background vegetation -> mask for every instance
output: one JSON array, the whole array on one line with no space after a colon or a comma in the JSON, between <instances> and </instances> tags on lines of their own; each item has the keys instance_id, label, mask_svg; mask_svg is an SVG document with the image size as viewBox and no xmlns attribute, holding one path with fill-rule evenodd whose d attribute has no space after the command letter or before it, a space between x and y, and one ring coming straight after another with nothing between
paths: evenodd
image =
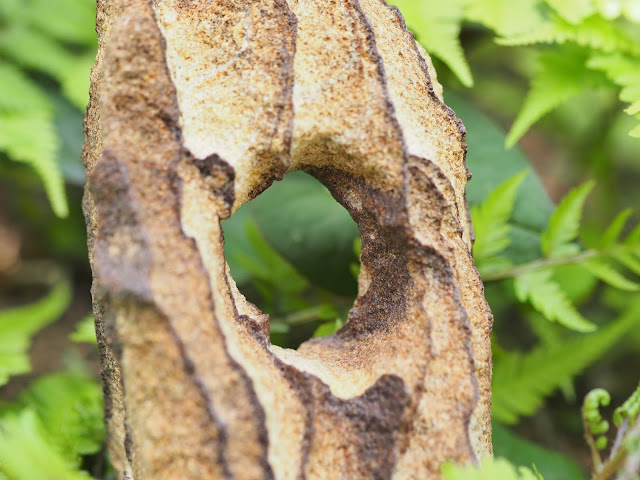
<instances>
[{"instance_id":1,"label":"background vegetation","mask_svg":"<svg viewBox=\"0 0 640 480\"><path fill-rule=\"evenodd\" d=\"M633 392L640 378L640 233L637 207L640 195L640 87L640 0L395 0L418 39L433 56L447 101L468 129L468 164L474 176L467 189L477 236L474 252L495 317L494 350L494 449L498 459L472 471L449 465L446 478L510 478L583 479L591 472L595 478L638 478L640 434L635 420L640 409L640 391ZM82 117L87 98L89 69L95 53L94 4L91 0L2 0L0 7L0 480L115 478L103 448L102 401L90 306L90 280L81 200L84 177L81 163ZM318 181L295 172L238 211L224 226L228 261L240 289L272 317L272 342L294 348L311 335L330 335L344 323L355 296L358 265L358 228Z\"/></svg>"}]
</instances>

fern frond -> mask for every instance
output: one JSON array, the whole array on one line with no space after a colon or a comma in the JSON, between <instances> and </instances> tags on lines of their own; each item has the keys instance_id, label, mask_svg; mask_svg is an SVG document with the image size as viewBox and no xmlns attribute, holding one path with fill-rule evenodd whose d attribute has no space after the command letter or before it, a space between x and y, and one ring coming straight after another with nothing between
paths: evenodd
<instances>
[{"instance_id":1,"label":"fern frond","mask_svg":"<svg viewBox=\"0 0 640 480\"><path fill-rule=\"evenodd\" d=\"M68 211L63 177L56 163L56 157L59 146L59 140L53 122L48 116L37 113L29 114L0 114L0 151L5 151L13 160L27 163L35 169L43 182L53 210L58 217L67 217Z\"/></svg>"},{"instance_id":2,"label":"fern frond","mask_svg":"<svg viewBox=\"0 0 640 480\"><path fill-rule=\"evenodd\" d=\"M25 21L28 15L26 11L26 6L24 1L18 0L5 0L2 2L0 2L0 18L2 18L8 23L20 23Z\"/></svg>"},{"instance_id":3,"label":"fern frond","mask_svg":"<svg viewBox=\"0 0 640 480\"><path fill-rule=\"evenodd\" d=\"M564 197L550 218L548 226L546 230L541 237L541 246L543 255L548 257L553 256L562 256L567 252L571 242L577 238L584 204L588 195L595 185L595 181L589 181L574 189Z\"/></svg>"},{"instance_id":4,"label":"fern frond","mask_svg":"<svg viewBox=\"0 0 640 480\"><path fill-rule=\"evenodd\" d=\"M35 30L27 28L21 25L15 25L3 32L2 42L0 44L0 52L13 60L19 65L49 74L56 79L60 79L64 77L66 71L74 66L74 56L61 45L45 35Z\"/></svg>"},{"instance_id":5,"label":"fern frond","mask_svg":"<svg viewBox=\"0 0 640 480\"><path fill-rule=\"evenodd\" d=\"M53 108L50 101L40 88L16 67L4 61L0 60L0 112L10 112L14 113L25 112L43 112L47 114L53 114Z\"/></svg>"},{"instance_id":6,"label":"fern frond","mask_svg":"<svg viewBox=\"0 0 640 480\"><path fill-rule=\"evenodd\" d=\"M295 293L300 292L308 287L309 283L299 272L276 251L271 246L264 237L255 221L249 220L245 227L246 235L254 254L255 259L245 253L247 252L238 252L238 258L235 260L245 267L252 275L254 280L267 282L271 284L277 284L279 291L289 293Z\"/></svg>"},{"instance_id":7,"label":"fern frond","mask_svg":"<svg viewBox=\"0 0 640 480\"><path fill-rule=\"evenodd\" d=\"M463 0L466 7L465 16L467 20L480 23L502 36L514 36L527 34L538 29L543 22L543 18L539 10L539 0Z\"/></svg>"},{"instance_id":8,"label":"fern frond","mask_svg":"<svg viewBox=\"0 0 640 480\"><path fill-rule=\"evenodd\" d=\"M504 458L497 458L487 457L482 459L480 466L478 467L474 465L460 466L451 463L447 464L443 467L442 473L445 480L543 480L542 475L524 467L517 467Z\"/></svg>"},{"instance_id":9,"label":"fern frond","mask_svg":"<svg viewBox=\"0 0 640 480\"><path fill-rule=\"evenodd\" d=\"M75 106L84 111L89 101L90 73L92 67L95 62L95 55L93 52L84 56L75 58L73 64L59 78L63 93Z\"/></svg>"},{"instance_id":10,"label":"fern frond","mask_svg":"<svg viewBox=\"0 0 640 480\"><path fill-rule=\"evenodd\" d=\"M626 209L618 214L609 226L603 235L599 244L599 248L605 248L610 247L616 244L619 239L621 234L628 219L632 212L632 209Z\"/></svg>"},{"instance_id":11,"label":"fern frond","mask_svg":"<svg viewBox=\"0 0 640 480\"><path fill-rule=\"evenodd\" d=\"M6 412L1 416L2 426L0 433L0 449L3 453L0 465L0 474L2 478L28 479L45 478L56 478L70 480L88 480L92 478L88 473L80 471L65 458L56 448L33 409L25 408L17 412ZM39 461L34 461L35 457Z\"/></svg>"},{"instance_id":12,"label":"fern frond","mask_svg":"<svg viewBox=\"0 0 640 480\"><path fill-rule=\"evenodd\" d=\"M622 290L635 291L640 287L638 283L630 280L620 273L620 265L627 268L636 275L640 275L640 224L620 243L620 235L632 210L628 209L618 215L607 229L594 253L594 257L583 264L592 274L613 286Z\"/></svg>"},{"instance_id":13,"label":"fern frond","mask_svg":"<svg viewBox=\"0 0 640 480\"><path fill-rule=\"evenodd\" d=\"M636 291L640 289L640 285L639 284L628 279L624 276L611 264L605 260L601 259L592 259L581 264L583 267L596 277L615 288L627 291Z\"/></svg>"},{"instance_id":14,"label":"fern frond","mask_svg":"<svg viewBox=\"0 0 640 480\"><path fill-rule=\"evenodd\" d=\"M613 20L617 18L621 15L622 11L622 2L617 0L596 0L595 3L599 14L603 17L609 20Z\"/></svg>"},{"instance_id":15,"label":"fern frond","mask_svg":"<svg viewBox=\"0 0 640 480\"><path fill-rule=\"evenodd\" d=\"M0 310L0 386L6 384L11 375L27 373L30 369L28 353L31 337L39 330L59 317L67 307L71 299L71 286L66 283L60 283L44 298L32 304L5 310Z\"/></svg>"},{"instance_id":16,"label":"fern frond","mask_svg":"<svg viewBox=\"0 0 640 480\"><path fill-rule=\"evenodd\" d=\"M593 15L584 19L579 24L574 24L556 15L552 15L549 20L530 32L508 36L503 34L501 38L496 39L497 43L507 46L518 46L538 44L563 44L569 42L592 49L610 53L617 52L623 52L633 54L637 54L640 48L634 40L621 29L611 22L597 15Z\"/></svg>"},{"instance_id":17,"label":"fern frond","mask_svg":"<svg viewBox=\"0 0 640 480\"><path fill-rule=\"evenodd\" d=\"M517 191L529 171L523 171L503 183L490 193L482 203L473 207L471 212L476 240L472 251L477 262L481 262L496 256L505 250L509 245L510 241L509 234L510 230L508 222L514 208Z\"/></svg>"},{"instance_id":18,"label":"fern frond","mask_svg":"<svg viewBox=\"0 0 640 480\"><path fill-rule=\"evenodd\" d=\"M555 345L539 347L527 353L503 353L494 364L492 389L493 418L505 424L515 424L521 416L533 415L543 403L545 398L569 378L573 377L581 372L613 346L630 330L638 327L638 314L640 314L640 302L637 302L618 320L594 333L580 336Z\"/></svg>"},{"instance_id":19,"label":"fern frond","mask_svg":"<svg viewBox=\"0 0 640 480\"><path fill-rule=\"evenodd\" d=\"M50 36L62 42L93 47L96 43L96 33L92 27L95 22L96 10L95 2L84 0L58 0L54 1L48 0L31 0L26 13L29 23Z\"/></svg>"},{"instance_id":20,"label":"fern frond","mask_svg":"<svg viewBox=\"0 0 640 480\"><path fill-rule=\"evenodd\" d=\"M638 386L631 396L619 407L615 410L613 418L615 426L619 426L623 423L624 419L628 419L632 426L640 413L640 384Z\"/></svg>"},{"instance_id":21,"label":"fern frond","mask_svg":"<svg viewBox=\"0 0 640 480\"><path fill-rule=\"evenodd\" d=\"M515 278L514 284L516 295L519 301L528 302L549 321L556 322L578 332L589 332L595 330L595 326L584 318L572 304L559 286L552 278L552 271L548 269L541 269L528 272Z\"/></svg>"},{"instance_id":22,"label":"fern frond","mask_svg":"<svg viewBox=\"0 0 640 480\"><path fill-rule=\"evenodd\" d=\"M560 17L572 24L576 24L578 23L595 12L595 8L592 2L587 0L546 0L546 3L556 11Z\"/></svg>"},{"instance_id":23,"label":"fern frond","mask_svg":"<svg viewBox=\"0 0 640 480\"><path fill-rule=\"evenodd\" d=\"M97 344L96 333L94 318L93 314L90 314L81 321L76 324L76 329L69 337L71 341L78 343L88 343Z\"/></svg>"},{"instance_id":24,"label":"fern frond","mask_svg":"<svg viewBox=\"0 0 640 480\"><path fill-rule=\"evenodd\" d=\"M640 58L628 56L621 54L614 55L596 55L588 60L587 66L592 69L603 72L613 83L621 89L619 96L621 101L632 104L625 111L629 114L635 116L640 122ZM630 132L630 136L640 137L640 124Z\"/></svg>"},{"instance_id":25,"label":"fern frond","mask_svg":"<svg viewBox=\"0 0 640 480\"><path fill-rule=\"evenodd\" d=\"M593 70L586 67L587 53L579 49L572 48L568 51L562 50L545 52L539 56L538 72L532 80L530 90L521 109L508 134L506 141L507 147L513 147L532 125L545 115L568 100L588 89L608 84L606 77L601 74L594 74Z\"/></svg>"},{"instance_id":26,"label":"fern frond","mask_svg":"<svg viewBox=\"0 0 640 480\"><path fill-rule=\"evenodd\" d=\"M321 324L314 332L312 337L326 337L335 334L338 330L344 326L344 321L339 318L335 318L337 319Z\"/></svg>"},{"instance_id":27,"label":"fern frond","mask_svg":"<svg viewBox=\"0 0 640 480\"><path fill-rule=\"evenodd\" d=\"M463 16L463 10L458 1L423 0L418 2L413 0L394 0L390 2L398 7L405 17L409 28L414 32L418 40L430 54L443 61L466 87L470 87L474 84L471 72L460 43L459 37Z\"/></svg>"},{"instance_id":28,"label":"fern frond","mask_svg":"<svg viewBox=\"0 0 640 480\"><path fill-rule=\"evenodd\" d=\"M16 406L34 410L37 416L48 440L70 465L77 468L81 465L81 455L93 454L99 451L104 440L103 405L102 390L100 384L92 376L85 373L72 371L72 372L57 373L38 378L21 394Z\"/></svg>"},{"instance_id":29,"label":"fern frond","mask_svg":"<svg viewBox=\"0 0 640 480\"><path fill-rule=\"evenodd\" d=\"M618 253L613 254L613 258L627 268L637 275L640 275L640 259L636 258L631 252L627 251L623 251Z\"/></svg>"}]
</instances>

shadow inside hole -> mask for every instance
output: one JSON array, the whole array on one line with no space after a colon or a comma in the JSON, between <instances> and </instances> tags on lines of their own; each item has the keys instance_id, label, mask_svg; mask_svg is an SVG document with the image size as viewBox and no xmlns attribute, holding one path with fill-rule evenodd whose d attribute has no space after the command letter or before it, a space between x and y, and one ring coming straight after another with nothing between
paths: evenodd
<instances>
[{"instance_id":1,"label":"shadow inside hole","mask_svg":"<svg viewBox=\"0 0 640 480\"><path fill-rule=\"evenodd\" d=\"M359 268L359 230L350 215L318 180L302 171L286 175L283 181L277 182L255 199L244 205L222 224L225 240L225 256L240 291L264 312L270 315L272 344L294 349L314 335L325 336L335 332L345 321L357 293L357 275Z\"/></svg>"}]
</instances>

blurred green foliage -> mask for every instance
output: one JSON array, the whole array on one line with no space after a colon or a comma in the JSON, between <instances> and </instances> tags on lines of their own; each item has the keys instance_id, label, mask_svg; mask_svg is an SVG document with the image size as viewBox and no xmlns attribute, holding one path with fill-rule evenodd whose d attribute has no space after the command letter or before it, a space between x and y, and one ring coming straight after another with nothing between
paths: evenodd
<instances>
[{"instance_id":1,"label":"blurred green foliage","mask_svg":"<svg viewBox=\"0 0 640 480\"><path fill-rule=\"evenodd\" d=\"M410 27L434 59L447 101L467 127L468 165L473 175L467 192L477 235L474 253L494 315L494 449L498 460L484 462L479 469L447 466L446 478L535 479L583 479L591 457L597 469L608 463L592 447L615 434L602 429L605 413L589 408L582 418L579 399L595 386L607 387L612 404L620 406L613 418L621 442L608 442L614 453L634 458L640 451L630 426L638 412L638 369L640 353L640 231L635 208L640 200L640 140L627 135L640 136L640 1L625 0L396 0ZM3 224L21 233L22 245L18 267L0 273L0 382L3 392L30 371L29 349L35 335L66 312L77 326L70 339L95 344L92 316L87 316L90 281L80 203L83 169L80 161L83 110L87 100L89 70L95 51L95 3L89 0L2 0L0 7L0 242ZM357 227L321 184L304 173L291 173L224 222L226 256L236 283L245 295L271 317L272 343L293 349L312 336L331 335L345 324L357 290L359 245ZM0 479L23 480L58 478L110 478L106 464L99 378L76 368L52 374L33 372L32 381L14 400L0 402ZM47 258L34 275L26 267ZM44 191L55 216L47 209Z\"/></svg>"}]
</instances>

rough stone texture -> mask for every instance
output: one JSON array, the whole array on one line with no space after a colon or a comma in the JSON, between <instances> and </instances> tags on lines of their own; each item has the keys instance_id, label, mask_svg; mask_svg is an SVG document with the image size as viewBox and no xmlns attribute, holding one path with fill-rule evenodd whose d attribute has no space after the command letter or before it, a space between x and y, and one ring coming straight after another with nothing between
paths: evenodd
<instances>
[{"instance_id":1,"label":"rough stone texture","mask_svg":"<svg viewBox=\"0 0 640 480\"><path fill-rule=\"evenodd\" d=\"M464 194L466 182L464 127L445 104L428 55L416 44L398 11L381 0L99 0L97 26L100 48L92 76L91 101L86 119L84 156L88 177L85 206L94 279L94 309L101 355L111 458L123 479L435 479L444 460L467 462L490 453L490 333L492 320L470 252L473 236ZM221 221L290 170L303 169L323 182L359 225L363 247L358 296L345 327L331 337L310 340L294 351L269 344L269 319L239 293L224 261Z\"/></svg>"}]
</instances>

